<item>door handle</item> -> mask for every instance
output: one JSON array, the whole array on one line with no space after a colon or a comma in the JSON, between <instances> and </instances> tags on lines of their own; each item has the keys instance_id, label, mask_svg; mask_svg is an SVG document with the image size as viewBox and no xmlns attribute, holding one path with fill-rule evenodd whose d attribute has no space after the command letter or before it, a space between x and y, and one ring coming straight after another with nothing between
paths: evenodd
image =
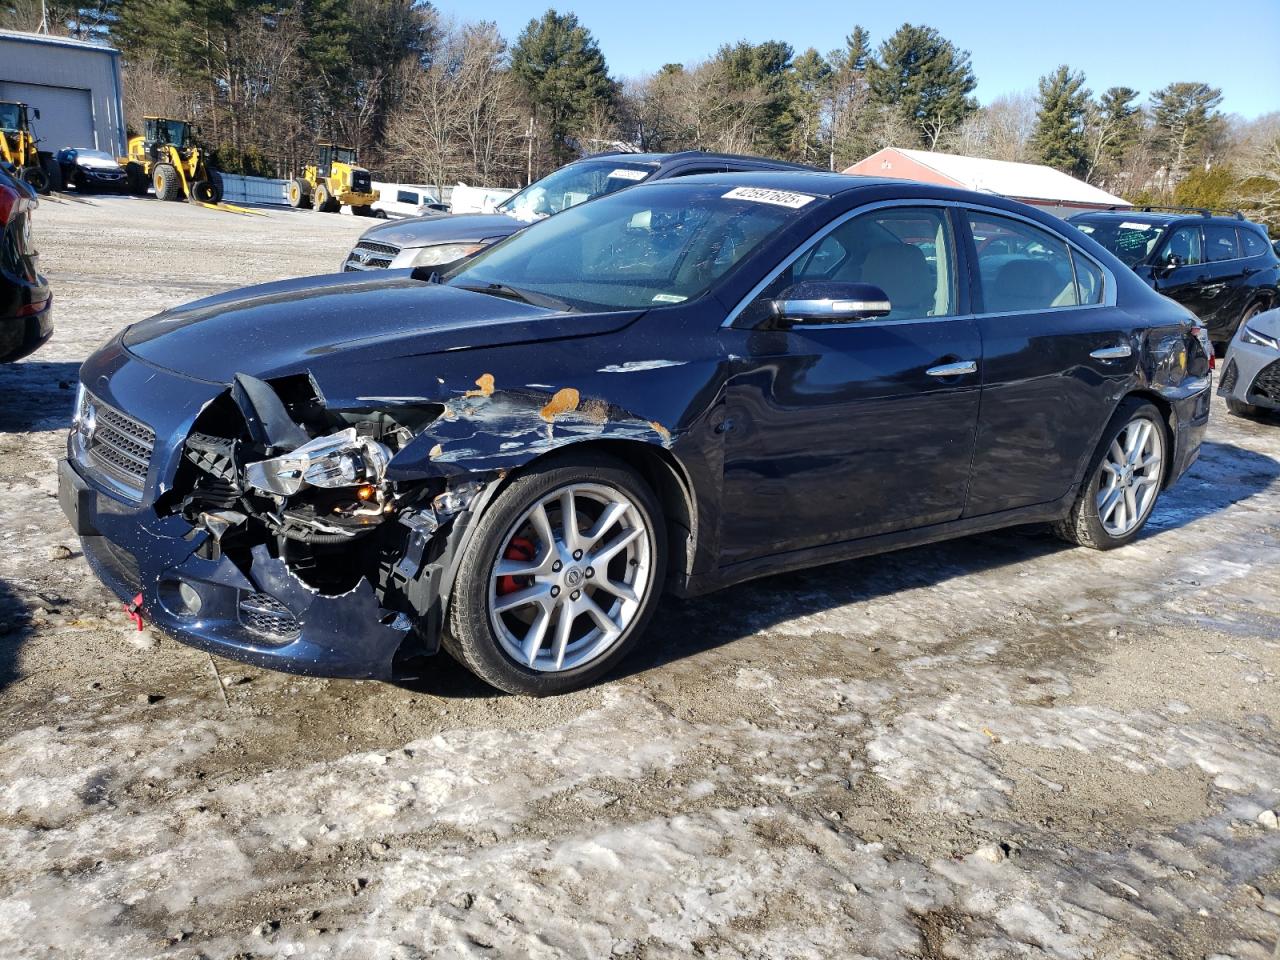
<instances>
[{"instance_id":1,"label":"door handle","mask_svg":"<svg viewBox=\"0 0 1280 960\"><path fill-rule=\"evenodd\" d=\"M973 360L963 360L944 364L932 367L926 370L926 374L932 377L946 378L976 373L978 368L977 362Z\"/></svg>"},{"instance_id":2,"label":"door handle","mask_svg":"<svg viewBox=\"0 0 1280 960\"><path fill-rule=\"evenodd\" d=\"M1122 344L1096 349L1089 354L1091 358L1102 360L1114 360L1126 358L1132 355L1132 347L1127 343L1120 343Z\"/></svg>"}]
</instances>

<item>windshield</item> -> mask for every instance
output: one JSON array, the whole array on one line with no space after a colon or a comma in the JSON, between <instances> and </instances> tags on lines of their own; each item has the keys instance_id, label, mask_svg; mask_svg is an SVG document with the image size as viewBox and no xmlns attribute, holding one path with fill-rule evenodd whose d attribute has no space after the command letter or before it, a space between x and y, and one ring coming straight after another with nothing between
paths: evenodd
<instances>
[{"instance_id":1,"label":"windshield","mask_svg":"<svg viewBox=\"0 0 1280 960\"><path fill-rule=\"evenodd\" d=\"M350 148L342 148L334 147L332 157L334 162L342 163L352 165L356 165L356 153L354 149Z\"/></svg>"},{"instance_id":2,"label":"windshield","mask_svg":"<svg viewBox=\"0 0 1280 960\"><path fill-rule=\"evenodd\" d=\"M1156 247L1167 228L1164 224L1148 222L1122 220L1117 217L1094 221L1073 221L1073 225L1096 241L1116 256L1130 268L1145 261Z\"/></svg>"},{"instance_id":3,"label":"windshield","mask_svg":"<svg viewBox=\"0 0 1280 960\"><path fill-rule=\"evenodd\" d=\"M163 143L168 143L178 147L189 147L187 125L186 121L166 120L155 120L155 128L156 142Z\"/></svg>"},{"instance_id":4,"label":"windshield","mask_svg":"<svg viewBox=\"0 0 1280 960\"><path fill-rule=\"evenodd\" d=\"M649 165L612 159L570 164L533 183L498 206L497 211L527 222L539 220L586 201L608 194L646 179L657 168Z\"/></svg>"},{"instance_id":5,"label":"windshield","mask_svg":"<svg viewBox=\"0 0 1280 960\"><path fill-rule=\"evenodd\" d=\"M671 181L626 191L572 209L516 234L455 269L446 280L450 285L517 297L531 302L557 300L580 310L625 310L681 303L700 297L768 238L782 229L818 198L805 194L756 188Z\"/></svg>"},{"instance_id":6,"label":"windshield","mask_svg":"<svg viewBox=\"0 0 1280 960\"><path fill-rule=\"evenodd\" d=\"M20 129L21 107L18 103L0 103L0 129L12 131L16 131Z\"/></svg>"}]
</instances>

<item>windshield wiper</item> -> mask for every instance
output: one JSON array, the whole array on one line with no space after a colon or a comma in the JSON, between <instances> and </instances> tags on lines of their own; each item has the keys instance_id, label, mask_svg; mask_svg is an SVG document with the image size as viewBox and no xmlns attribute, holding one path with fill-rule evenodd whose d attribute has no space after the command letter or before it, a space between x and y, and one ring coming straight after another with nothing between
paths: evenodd
<instances>
[{"instance_id":1,"label":"windshield wiper","mask_svg":"<svg viewBox=\"0 0 1280 960\"><path fill-rule=\"evenodd\" d=\"M569 312L574 309L571 305L562 300L536 292L523 290L504 283L491 282L484 284L461 284L457 285L460 289L511 299L546 308Z\"/></svg>"}]
</instances>

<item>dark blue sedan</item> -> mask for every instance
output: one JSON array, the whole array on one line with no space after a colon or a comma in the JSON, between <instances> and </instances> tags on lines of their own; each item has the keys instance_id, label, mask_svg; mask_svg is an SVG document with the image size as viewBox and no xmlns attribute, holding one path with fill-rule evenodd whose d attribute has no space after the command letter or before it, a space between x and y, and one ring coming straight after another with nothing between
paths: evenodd
<instances>
[{"instance_id":1,"label":"dark blue sedan","mask_svg":"<svg viewBox=\"0 0 1280 960\"><path fill-rule=\"evenodd\" d=\"M595 681L640 640L663 589L687 596L786 570L1022 523L1049 521L1066 540L1104 550L1135 540L1162 493L1197 457L1209 410L1209 362L1192 314L1148 288L1101 246L1050 216L996 197L898 181L791 172L699 176L638 186L567 210L496 245L442 278L425 270L309 278L239 290L177 308L127 328L85 362L68 458L61 466L61 500L95 571L139 615L199 648L280 670L380 679L421 672L441 645L485 680L509 692L549 695Z\"/></svg>"}]
</instances>

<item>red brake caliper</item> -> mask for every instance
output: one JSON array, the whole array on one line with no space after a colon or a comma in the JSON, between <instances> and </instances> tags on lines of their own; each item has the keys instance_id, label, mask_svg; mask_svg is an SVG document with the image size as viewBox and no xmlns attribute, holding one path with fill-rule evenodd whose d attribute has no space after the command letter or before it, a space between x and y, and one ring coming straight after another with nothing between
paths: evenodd
<instances>
[{"instance_id":1,"label":"red brake caliper","mask_svg":"<svg viewBox=\"0 0 1280 960\"><path fill-rule=\"evenodd\" d=\"M512 560L531 561L536 555L536 551L532 542L522 537L514 537L504 552L504 559ZM506 595L523 588L527 578L511 576L501 576L498 581L496 591L498 595Z\"/></svg>"}]
</instances>

